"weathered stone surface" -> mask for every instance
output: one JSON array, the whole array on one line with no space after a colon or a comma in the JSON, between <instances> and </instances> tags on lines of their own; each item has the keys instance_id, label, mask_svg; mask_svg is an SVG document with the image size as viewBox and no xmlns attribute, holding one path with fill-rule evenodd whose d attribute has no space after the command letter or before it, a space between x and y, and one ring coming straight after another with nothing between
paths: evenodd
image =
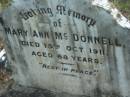
<instances>
[{"instance_id":1,"label":"weathered stone surface","mask_svg":"<svg viewBox=\"0 0 130 97\"><path fill-rule=\"evenodd\" d=\"M0 20L1 22L1 31L0 35L4 40L6 45L7 45L6 49L8 56L9 65L10 65L13 71L13 78L17 84L24 86L40 88L42 89L36 90L30 94L24 92L24 89L22 92L16 91L13 88L1 97L8 97L9 94L13 97L33 97L32 95L39 97L90 97L129 97L130 95L130 57L130 29L124 28L118 25L111 15L105 10L101 8L91 5L91 0L38 0L33 1L33 0L24 1L14 0L14 3L2 12ZM45 90L47 90L49 95L46 95Z\"/></svg>"},{"instance_id":2,"label":"weathered stone surface","mask_svg":"<svg viewBox=\"0 0 130 97\"><path fill-rule=\"evenodd\" d=\"M13 86L13 88L8 90L8 91L0 96L1 97L62 97L60 96L65 97L92 97L89 95L84 94L86 95L76 95L64 92L60 92L59 94L59 92L55 92L45 89L36 88L32 87L34 88L30 87L26 87L18 85L14 85L16 86ZM95 89L94 96L95 97L121 97L120 95L115 93L116 92L107 93L109 94L105 93L102 93L99 89Z\"/></svg>"}]
</instances>

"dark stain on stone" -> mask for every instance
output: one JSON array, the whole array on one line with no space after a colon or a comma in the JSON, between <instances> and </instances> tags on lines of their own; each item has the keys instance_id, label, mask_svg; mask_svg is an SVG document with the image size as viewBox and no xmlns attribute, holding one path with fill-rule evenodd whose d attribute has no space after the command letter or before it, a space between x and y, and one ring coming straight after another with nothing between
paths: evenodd
<instances>
[{"instance_id":1,"label":"dark stain on stone","mask_svg":"<svg viewBox=\"0 0 130 97\"><path fill-rule=\"evenodd\" d=\"M15 57L10 58L13 60L11 61L15 61Z\"/></svg>"},{"instance_id":2,"label":"dark stain on stone","mask_svg":"<svg viewBox=\"0 0 130 97\"><path fill-rule=\"evenodd\" d=\"M96 89L95 87L94 93L94 97L102 97L102 91L97 87Z\"/></svg>"},{"instance_id":3,"label":"dark stain on stone","mask_svg":"<svg viewBox=\"0 0 130 97\"><path fill-rule=\"evenodd\" d=\"M2 17L0 17L0 22L3 26L4 25L4 21Z\"/></svg>"}]
</instances>

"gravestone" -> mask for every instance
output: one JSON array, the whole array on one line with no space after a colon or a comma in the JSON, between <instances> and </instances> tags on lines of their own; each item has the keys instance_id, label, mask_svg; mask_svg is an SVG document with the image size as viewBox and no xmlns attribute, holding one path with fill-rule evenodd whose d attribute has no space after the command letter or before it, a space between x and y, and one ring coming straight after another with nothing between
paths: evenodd
<instances>
[{"instance_id":1,"label":"gravestone","mask_svg":"<svg viewBox=\"0 0 130 97\"><path fill-rule=\"evenodd\" d=\"M95 6L91 4L91 0L26 0L15 0L8 8L1 12L1 29L0 36L4 41L6 45L6 49L8 58L8 62L13 72L12 77L16 83L23 86L39 88L44 89L51 91L55 94L61 93L61 97L80 97L81 95L85 95L82 97L129 97L130 95L130 43L130 29L124 28L117 24L116 20L110 15L110 13L102 8ZM65 94L70 94L69 96L65 96Z\"/></svg>"}]
</instances>

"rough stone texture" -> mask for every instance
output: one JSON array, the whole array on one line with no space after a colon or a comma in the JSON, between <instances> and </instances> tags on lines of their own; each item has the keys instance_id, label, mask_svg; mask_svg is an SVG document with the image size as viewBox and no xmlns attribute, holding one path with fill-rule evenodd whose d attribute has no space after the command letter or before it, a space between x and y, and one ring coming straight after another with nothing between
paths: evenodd
<instances>
[{"instance_id":1,"label":"rough stone texture","mask_svg":"<svg viewBox=\"0 0 130 97\"><path fill-rule=\"evenodd\" d=\"M44 0L20 0L14 0L11 6L3 11L0 18L1 26L0 31L1 29L0 37L4 39L5 43L7 46L6 48L8 56L8 60L13 72L12 78L14 79L16 83L22 85L21 90L17 90L18 87L12 88L0 97L63 97L123 97L129 97L130 95L130 48L130 29L124 28L118 25L111 15L105 10L101 8L91 5L91 0ZM111 38L112 41L118 38L118 42L121 43L121 47L115 43L112 45L107 44L109 43L99 44L90 43L79 41L74 41L73 34L78 34L79 37L83 36L102 37ZM56 12L56 5L61 5L65 6L65 10L72 9L71 11L75 11L96 20L96 25L87 27L89 25L80 19L77 19L72 16L61 14ZM51 8L53 12L53 16L48 15L37 15L26 20L23 19L19 13L32 9L37 9L40 8ZM71 55L75 56L96 58L100 60L98 64L79 61L80 59L73 61ZM6 28L10 27L12 31L11 32L12 34L14 28L16 31L18 27L19 28L27 31L27 36L23 35L21 36L19 35L7 34ZM48 32L51 38L48 39L33 37L32 38L34 29L37 32ZM39 51L53 54L53 58L45 57L41 57L32 55L32 50ZM20 43L21 40L25 41L29 41L36 42L40 43L40 47L23 46ZM68 51L65 49L66 45L79 47L83 47L83 52L77 51ZM88 48L99 49L104 49L104 55L91 53L91 55ZM44 47L44 43L50 43L54 45L60 45L60 49L48 49ZM70 70L70 71L64 72L60 69L56 70L55 67L51 67L51 69L46 68L42 68L44 63L50 66L57 66L60 68L66 68ZM54 22L59 20L57 19L61 19L62 27L54 27ZM64 37L62 40L55 37L55 32L61 32ZM70 58L64 59L57 58L57 54L66 55ZM82 70L94 71L87 74L76 73ZM26 87L35 87L32 92ZM70 72L73 69L77 69L77 72ZM66 38L64 33L67 33L67 40ZM29 93L25 92L29 91Z\"/></svg>"},{"instance_id":2,"label":"rough stone texture","mask_svg":"<svg viewBox=\"0 0 130 97\"><path fill-rule=\"evenodd\" d=\"M12 86L14 87L10 89L6 92L0 96L1 97L91 97L91 95L77 95L71 94L64 92L59 93L57 92L53 92L49 90L45 89L36 88L32 87L26 87L19 85L14 85L16 86ZM102 92L97 89L95 89L95 92L94 97L122 97L118 94L116 94L112 92L109 94L105 93L99 94Z\"/></svg>"}]
</instances>

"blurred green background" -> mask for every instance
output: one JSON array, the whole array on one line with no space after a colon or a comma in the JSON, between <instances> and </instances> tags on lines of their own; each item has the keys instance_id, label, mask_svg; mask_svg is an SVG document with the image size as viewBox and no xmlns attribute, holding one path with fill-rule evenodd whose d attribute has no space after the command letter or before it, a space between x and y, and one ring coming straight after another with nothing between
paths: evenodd
<instances>
[{"instance_id":1,"label":"blurred green background","mask_svg":"<svg viewBox=\"0 0 130 97\"><path fill-rule=\"evenodd\" d=\"M9 2L13 0L0 0L0 10L1 10L6 7L11 3L12 2Z\"/></svg>"}]
</instances>

